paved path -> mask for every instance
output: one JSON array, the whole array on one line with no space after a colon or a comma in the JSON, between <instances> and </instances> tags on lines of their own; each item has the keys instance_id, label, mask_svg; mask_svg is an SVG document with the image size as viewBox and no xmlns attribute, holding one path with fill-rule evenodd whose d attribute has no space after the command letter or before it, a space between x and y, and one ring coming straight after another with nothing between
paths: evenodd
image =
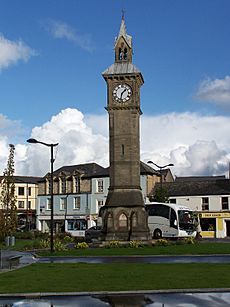
<instances>
[{"instance_id":1,"label":"paved path","mask_svg":"<svg viewBox=\"0 0 230 307\"><path fill-rule=\"evenodd\" d=\"M54 256L50 257L44 257L38 258L38 263L125 263L182 263L230 263L230 255L208 255L200 256L202 255L192 256L173 256L168 256L104 256L96 257L98 256L78 257L58 257Z\"/></svg>"}]
</instances>

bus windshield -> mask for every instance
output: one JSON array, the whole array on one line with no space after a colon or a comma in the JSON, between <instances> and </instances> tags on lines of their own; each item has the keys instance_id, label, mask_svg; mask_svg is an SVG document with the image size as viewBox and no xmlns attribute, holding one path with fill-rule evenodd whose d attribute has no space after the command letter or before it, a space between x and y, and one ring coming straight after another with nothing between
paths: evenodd
<instances>
[{"instance_id":1,"label":"bus windshield","mask_svg":"<svg viewBox=\"0 0 230 307\"><path fill-rule=\"evenodd\" d=\"M187 230L189 229L194 230L195 226L194 225L194 220L192 216L192 212L187 210L178 210L179 226L180 229Z\"/></svg>"}]
</instances>

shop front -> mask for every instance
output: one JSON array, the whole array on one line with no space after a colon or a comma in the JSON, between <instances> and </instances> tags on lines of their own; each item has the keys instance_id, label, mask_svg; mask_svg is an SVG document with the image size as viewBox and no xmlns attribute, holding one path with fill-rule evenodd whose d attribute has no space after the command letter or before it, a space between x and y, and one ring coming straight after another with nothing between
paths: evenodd
<instances>
[{"instance_id":1,"label":"shop front","mask_svg":"<svg viewBox=\"0 0 230 307\"><path fill-rule=\"evenodd\" d=\"M229 210L228 212L224 211L226 212L199 212L200 221L201 229L201 234L203 238L225 238L229 236L230 236L230 214Z\"/></svg>"}]
</instances>

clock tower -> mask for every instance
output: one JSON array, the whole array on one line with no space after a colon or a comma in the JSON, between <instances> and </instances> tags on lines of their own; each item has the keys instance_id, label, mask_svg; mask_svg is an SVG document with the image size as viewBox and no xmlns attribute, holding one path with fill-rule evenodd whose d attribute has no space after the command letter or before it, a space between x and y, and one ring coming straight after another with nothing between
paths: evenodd
<instances>
[{"instance_id":1,"label":"clock tower","mask_svg":"<svg viewBox=\"0 0 230 307\"><path fill-rule=\"evenodd\" d=\"M105 205L101 211L103 231L105 240L145 240L149 239L149 231L147 223L147 215L144 206L144 202L140 185L140 134L139 129L141 111L140 106L140 89L144 82L142 74L132 63L132 37L127 34L124 17L123 15L119 33L115 40L115 62L107 69L102 74L107 84L107 105L106 109L109 115L109 133L110 165L110 185L108 194Z\"/></svg>"}]
</instances>

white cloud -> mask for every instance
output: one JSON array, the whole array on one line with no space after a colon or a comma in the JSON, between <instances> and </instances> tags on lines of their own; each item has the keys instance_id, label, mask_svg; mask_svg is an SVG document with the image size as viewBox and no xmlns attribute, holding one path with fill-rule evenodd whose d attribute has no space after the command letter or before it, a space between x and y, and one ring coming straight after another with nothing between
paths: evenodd
<instances>
[{"instance_id":1,"label":"white cloud","mask_svg":"<svg viewBox=\"0 0 230 307\"><path fill-rule=\"evenodd\" d=\"M60 39L66 39L74 43L80 47L81 48L90 52L91 52L95 49L94 48L91 37L89 34L81 34L79 33L69 25L65 23L58 21L52 20L48 20L46 23L45 27L48 32L55 38Z\"/></svg>"},{"instance_id":2,"label":"white cloud","mask_svg":"<svg viewBox=\"0 0 230 307\"><path fill-rule=\"evenodd\" d=\"M230 76L227 76L223 79L218 79L212 80L208 78L204 80L200 83L196 97L202 101L212 102L213 103L224 106L230 106Z\"/></svg>"},{"instance_id":3,"label":"white cloud","mask_svg":"<svg viewBox=\"0 0 230 307\"><path fill-rule=\"evenodd\" d=\"M100 134L95 134L90 127L86 124L85 119L82 113L75 109L65 109L58 114L52 117L51 120L40 127L36 127L32 130L31 137L47 143L60 143L54 150L55 161L54 168L58 168L65 165L70 165L91 162L96 162L107 167L108 163L108 139L104 136ZM39 144L30 144L28 145L23 145L20 149L21 154L17 166L18 173L25 173L35 175L43 175L49 171L50 165L50 148Z\"/></svg>"},{"instance_id":4,"label":"white cloud","mask_svg":"<svg viewBox=\"0 0 230 307\"><path fill-rule=\"evenodd\" d=\"M7 68L11 65L15 64L19 61L21 60L25 62L27 62L31 56L33 56L37 54L35 51L28 46L22 41L21 40L15 41L11 41L6 38L1 34L0 35L0 71Z\"/></svg>"},{"instance_id":5,"label":"white cloud","mask_svg":"<svg viewBox=\"0 0 230 307\"><path fill-rule=\"evenodd\" d=\"M203 175L218 175L227 173L230 159L230 118L227 116L204 116L194 113L172 113L159 116L141 116L141 157L142 161L146 162L150 160L160 165L164 165L169 163L173 163L172 171L176 176ZM89 115L85 116L79 111L75 109L65 109L45 123L42 126L33 128L30 137L48 143L59 143L54 152L55 157L54 170L65 165L70 165L91 162L95 162L106 167L109 163L108 126L108 115ZM43 176L50 170L50 148L44 146L39 144L25 144L16 144L15 157L15 167L17 175L24 175ZM5 136L4 133L0 137L0 171L4 169L8 153L8 145L11 141L11 136Z\"/></svg>"}]
</instances>

